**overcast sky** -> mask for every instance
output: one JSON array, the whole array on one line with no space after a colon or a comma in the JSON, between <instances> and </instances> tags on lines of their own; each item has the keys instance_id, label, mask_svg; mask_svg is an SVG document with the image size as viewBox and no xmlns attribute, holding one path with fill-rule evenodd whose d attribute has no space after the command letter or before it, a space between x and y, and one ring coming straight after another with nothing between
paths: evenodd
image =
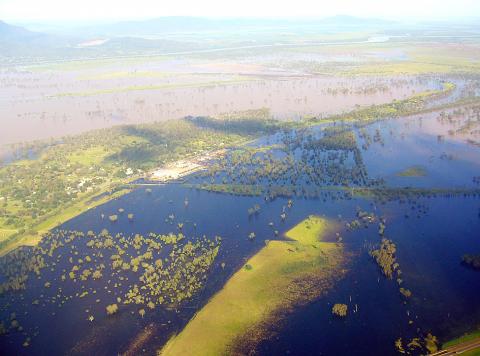
<instances>
[{"instance_id":1,"label":"overcast sky","mask_svg":"<svg viewBox=\"0 0 480 356\"><path fill-rule=\"evenodd\" d=\"M441 19L465 17L480 17L480 0L301 0L289 1L275 0L80 0L0 0L0 19L7 21L56 20L73 20L77 21L94 20L117 20L149 18L163 16L178 16L243 17L321 17L343 14L365 17Z\"/></svg>"}]
</instances>

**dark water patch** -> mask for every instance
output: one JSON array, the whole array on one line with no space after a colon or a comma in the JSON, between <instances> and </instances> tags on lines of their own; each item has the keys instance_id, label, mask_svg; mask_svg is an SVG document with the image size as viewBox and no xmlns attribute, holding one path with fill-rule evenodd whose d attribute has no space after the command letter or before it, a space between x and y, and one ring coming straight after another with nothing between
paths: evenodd
<instances>
[{"instance_id":1,"label":"dark water patch","mask_svg":"<svg viewBox=\"0 0 480 356\"><path fill-rule=\"evenodd\" d=\"M397 244L397 256L405 286L412 291L413 296L404 304L395 281L384 278L368 253L369 249L380 240L375 227L343 235L347 247L360 254L351 267L349 274L325 297L306 307L299 309L286 321L278 337L259 345L260 354L337 355L341 354L358 355L396 355L394 343L400 336L404 340L431 332L443 341L474 328L480 319L480 306L477 301L480 282L477 272L463 268L460 257L479 243L480 220L475 213L480 203L476 198L458 198L454 199L428 199L429 213L421 219L404 219L403 213L408 207L390 203L380 209L387 218L386 235ZM332 317L331 309L334 303L346 303L350 308L345 320ZM357 307L359 312L353 312Z\"/></svg>"},{"instance_id":2,"label":"dark water patch","mask_svg":"<svg viewBox=\"0 0 480 356\"><path fill-rule=\"evenodd\" d=\"M32 275L28 281L26 290L14 294L10 293L2 297L1 320L9 320L9 313L14 311L26 334L13 332L1 338L2 348L14 354L30 353L43 354L91 354L93 349L97 354L110 354L125 350L141 330L152 322L158 330L144 347L152 353L164 344L172 333L180 331L197 310L217 291L221 288L233 273L244 265L246 260L264 246L266 239L281 238L282 233L295 225L307 215L319 211L318 205L325 206L321 212L332 209L332 214L337 215L351 203L323 203L317 200L294 200L293 208L287 210L287 216L284 222L279 216L287 204L286 198L267 203L256 197L239 197L205 192L184 188L179 185L151 186L151 194L141 188L89 211L60 226L57 230L79 230L85 233L90 230L97 234L106 228L113 237L118 233L128 236L139 234L146 235L151 232L166 234L171 232L178 233L178 223L183 223L182 232L186 237L222 236L222 243L218 255L206 279L204 288L184 305L174 309L158 307L153 311L148 310L145 317L139 317L137 306L121 306L118 314L106 317L104 301L112 298L107 290L102 290L103 284L99 280L85 283L90 293L86 298L75 297L61 305L43 300L53 301L59 285L53 271L44 270L39 279ZM68 284L61 284L61 295L74 295L79 292ZM258 214L249 215L248 210L257 203L260 207ZM38 290L45 290L38 306L31 303L38 299ZM58 254L68 254L68 246L58 248ZM30 345L25 348L21 346L26 337L31 337ZM52 282L52 287L46 291L44 286L46 281ZM66 269L67 274L71 267L58 265L55 269ZM114 223L108 218L116 214L118 218ZM256 236L252 241L247 237L253 232ZM275 236L274 229L281 231L279 236ZM107 269L103 278L109 279ZM92 321L87 320L90 315L96 318ZM127 214L133 214L133 219L128 219ZM96 290L95 296L91 292L90 287ZM98 304L94 302L97 298L103 301ZM49 342L53 335L56 341ZM124 209L124 213L119 213L119 209Z\"/></svg>"},{"instance_id":3,"label":"dark water patch","mask_svg":"<svg viewBox=\"0 0 480 356\"><path fill-rule=\"evenodd\" d=\"M430 114L426 116L379 122L371 125L364 129L361 134L373 139L362 151L363 160L371 178L382 178L388 186L401 187L446 187L450 188L457 187L463 188L468 187L475 187L471 178L480 173L480 148L467 145L462 141L447 139L439 139L439 135L431 132L429 128L437 123L437 114ZM425 176L402 176L402 172L416 166L425 169ZM359 140L361 145L365 145L366 140L365 137Z\"/></svg>"}]
</instances>

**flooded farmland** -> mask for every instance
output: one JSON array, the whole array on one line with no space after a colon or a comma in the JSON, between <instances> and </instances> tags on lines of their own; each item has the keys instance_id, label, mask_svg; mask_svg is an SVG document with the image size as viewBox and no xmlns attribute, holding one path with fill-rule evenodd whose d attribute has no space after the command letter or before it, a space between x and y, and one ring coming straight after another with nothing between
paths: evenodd
<instances>
[{"instance_id":1,"label":"flooded farmland","mask_svg":"<svg viewBox=\"0 0 480 356\"><path fill-rule=\"evenodd\" d=\"M199 183L211 181L200 173L180 183L139 187L133 192L72 219L52 232L52 237L39 245L48 251L59 236L69 236L69 231L81 231L82 235L45 257L45 271L28 279L26 290L20 294L7 294L1 320L8 320L13 312L23 331L1 339L3 348L19 355L26 335L29 339L29 350L44 350L52 323L64 342L50 343L49 353L91 354L94 350L108 354L117 350L128 351L142 332L155 330L142 345L142 350L154 350L162 347L172 333L181 331L188 321L222 286L236 270L265 245L265 240L284 238L284 233L310 215L323 216L338 223L342 242L350 255L346 273L328 293L293 312L277 326L275 338L257 345L259 354L284 353L302 346L303 354L311 354L315 350L327 354L340 354L356 345L358 353L395 354L393 343L399 337L410 338L429 332L446 338L461 330L467 330L480 313L475 301L478 281L475 271L461 265L461 256L470 251L480 229L478 182L471 179L480 173L480 149L448 131L453 127L460 128L473 114L469 111L454 114L447 111L375 123L364 128L355 128L357 145L366 171L365 179L377 182L371 187L406 188L405 192L394 192L385 200L376 196L362 198L349 189L334 190L335 180L305 198L299 190L265 200L260 196L239 196L198 190ZM158 306L139 317L137 305L127 305L111 318L102 311L106 306L124 298L138 276L128 268L115 284L113 270L100 279L64 280L65 275L79 259L84 261L91 252L84 242L107 230L109 236L128 240L151 233L168 235L180 233L186 237L179 245L220 236L218 254L208 269L199 290L190 301L174 306ZM385 236L395 242L403 279L414 296L404 301L395 281L384 278L369 254L379 240L377 226L379 220L386 225ZM345 302L356 311L346 320L332 320L328 310L335 302ZM253 147L269 149L294 133L261 138ZM348 228L362 210L370 213L373 219L357 228ZM109 264L109 253L94 254L93 265ZM359 342L373 332L380 336L367 345ZM444 194L436 189L466 189L464 193ZM426 189L419 195L408 195L408 187ZM322 137L323 126L308 129L318 137ZM271 176L277 184L285 184L280 176ZM412 167L422 167L410 174L401 174ZM285 217L281 216L290 200L292 205ZM38 253L38 249L26 248L25 254ZM251 206L258 206L258 213L248 213ZM220 181L231 178L230 174L220 174ZM325 238L335 242L337 238L333 233ZM299 161L306 158L300 151L296 156ZM338 164L356 165L347 160ZM260 151L258 165L265 154ZM118 215L118 221L107 218ZM300 180L308 188L308 181ZM247 238L252 233L258 238Z\"/></svg>"},{"instance_id":2,"label":"flooded farmland","mask_svg":"<svg viewBox=\"0 0 480 356\"><path fill-rule=\"evenodd\" d=\"M242 18L176 16L116 22L4 22L0 19L0 310L0 355L156 355L160 356L273 355L476 355L480 347L480 84L480 40L478 24L469 18L440 21L365 18L341 15L326 18ZM148 7L154 17L156 5L138 2L129 14ZM108 9L112 18L127 5L122 3ZM364 6L365 0L357 5L374 14L379 6ZM468 8L459 0L450 13ZM313 7L294 4L315 16ZM445 3L427 10L436 15ZM262 4L256 4L255 14L262 15ZM476 14L473 4L468 5L469 16ZM394 10L399 17L408 6ZM17 5L0 5L2 11ZM31 13L42 12L32 4Z\"/></svg>"},{"instance_id":3,"label":"flooded farmland","mask_svg":"<svg viewBox=\"0 0 480 356\"><path fill-rule=\"evenodd\" d=\"M0 116L5 124L0 139L4 145L25 141L54 138L80 133L88 129L104 128L124 124L134 124L180 118L191 115L215 116L230 112L268 108L275 119L288 120L311 116L326 116L354 109L357 105L364 106L389 102L395 99L402 99L434 87L434 80L427 78L404 77L400 78L369 77L365 78L341 79L330 76L318 76L292 72L273 72L269 67L237 66L220 63L209 66L173 60L163 60L157 66L128 63L121 67L104 69L88 68L49 71L41 70L2 71L0 81ZM26 124L30 129L24 131Z\"/></svg>"}]
</instances>

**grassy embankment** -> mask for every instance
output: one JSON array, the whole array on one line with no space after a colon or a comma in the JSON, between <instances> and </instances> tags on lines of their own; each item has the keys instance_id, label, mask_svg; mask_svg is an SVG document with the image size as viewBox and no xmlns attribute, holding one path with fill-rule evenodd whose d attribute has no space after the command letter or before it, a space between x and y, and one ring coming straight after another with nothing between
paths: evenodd
<instances>
[{"instance_id":1,"label":"grassy embankment","mask_svg":"<svg viewBox=\"0 0 480 356\"><path fill-rule=\"evenodd\" d=\"M480 338L480 330L479 330L474 331L474 332L466 334L454 339L442 344L442 349L445 349L456 345L461 343L470 341L477 338ZM469 351L461 354L464 356L479 356L480 354L480 349L476 350Z\"/></svg>"},{"instance_id":2,"label":"grassy embankment","mask_svg":"<svg viewBox=\"0 0 480 356\"><path fill-rule=\"evenodd\" d=\"M218 355L241 350L242 346L252 346L269 335L269 331L281 317L290 311L295 305L307 302L323 294L331 287L332 283L344 273L343 266L344 258L342 245L320 241L335 228L335 224L327 219L316 216L310 216L285 234L290 241L270 241L260 251L247 261L246 265L234 274L226 284L194 317L180 333L172 337L159 354L164 355Z\"/></svg>"},{"instance_id":3,"label":"grassy embankment","mask_svg":"<svg viewBox=\"0 0 480 356\"><path fill-rule=\"evenodd\" d=\"M97 199L91 199L97 195L89 195L79 200L72 204L65 207L61 206L56 210L49 214L49 216L39 223L31 226L31 229L27 232L19 235L17 230L12 230L12 233L4 237L6 239L17 234L19 236L5 244L0 251L0 257L21 246L33 246L39 243L43 235L54 228L75 217L87 211L110 201L130 192L130 189L124 188L109 194L104 195ZM0 241L5 241L2 238Z\"/></svg>"}]
</instances>

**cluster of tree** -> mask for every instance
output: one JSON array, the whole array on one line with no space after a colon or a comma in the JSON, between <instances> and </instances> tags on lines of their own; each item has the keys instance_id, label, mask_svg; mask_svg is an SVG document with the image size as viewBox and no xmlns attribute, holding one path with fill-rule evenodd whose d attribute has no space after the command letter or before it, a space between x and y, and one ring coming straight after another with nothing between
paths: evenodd
<instances>
[{"instance_id":1,"label":"cluster of tree","mask_svg":"<svg viewBox=\"0 0 480 356\"><path fill-rule=\"evenodd\" d=\"M281 139L283 144L279 147L274 145L261 150L249 147L233 150L210 166L208 170L195 177L202 188L213 191L244 194L254 194L278 195L274 190L283 189L282 195L293 196L299 193L309 194L308 190L325 186L376 185L377 181L368 179L360 151L357 147L355 136L351 130L344 126L330 126L320 132L321 137L317 138L318 131L308 129L302 129L283 132Z\"/></svg>"},{"instance_id":2,"label":"cluster of tree","mask_svg":"<svg viewBox=\"0 0 480 356\"><path fill-rule=\"evenodd\" d=\"M350 230L355 230L361 227L367 228L370 224L374 223L377 219L376 215L372 212L362 211L361 209L357 208L356 219L346 223L346 227ZM383 233L380 234L383 235ZM383 229L385 228L384 226Z\"/></svg>"},{"instance_id":3,"label":"cluster of tree","mask_svg":"<svg viewBox=\"0 0 480 356\"><path fill-rule=\"evenodd\" d=\"M26 233L36 233L35 228L38 224L63 212L67 207L125 183L142 174L146 170L171 161L175 161L200 152L223 148L247 137L257 137L261 132L238 134L234 128L222 131L207 127L200 127L189 119L183 119L151 124L123 126L93 131L81 135L71 136L41 146L41 154L26 160L12 162L0 168L0 228L16 229L17 233L2 241L0 249Z\"/></svg>"},{"instance_id":4,"label":"cluster of tree","mask_svg":"<svg viewBox=\"0 0 480 356\"><path fill-rule=\"evenodd\" d=\"M399 263L396 260L395 254L396 252L396 247L394 243L390 240L384 237L383 232L385 228L384 219L381 223L379 230L379 234L382 238L379 248L374 250L370 251L370 254L374 259L377 264L381 269L383 274L389 279L391 279L396 275L396 281L399 286L403 284L402 274ZM410 290L400 286L399 291L402 296L408 299L412 296L412 292Z\"/></svg>"},{"instance_id":5,"label":"cluster of tree","mask_svg":"<svg viewBox=\"0 0 480 356\"><path fill-rule=\"evenodd\" d=\"M395 342L395 347L397 351L401 354L435 354L438 350L438 341L437 337L429 333L425 336L415 337L411 339L404 342L402 338L398 338Z\"/></svg>"},{"instance_id":6,"label":"cluster of tree","mask_svg":"<svg viewBox=\"0 0 480 356\"><path fill-rule=\"evenodd\" d=\"M0 290L3 298L18 299L19 293L26 289L29 293L22 293L22 314L40 312L48 303L60 308L69 303L84 309L86 303L92 306L104 302L107 313L114 314L124 305L135 304L141 306L138 313L140 317L144 317L146 308L153 309L157 306L177 307L191 298L203 288L209 271L217 256L221 243L220 236L210 239L205 236L198 238L187 238L181 233L159 234L151 233L145 236L138 234L132 235L110 234L106 229L97 234L92 231L84 232L58 229L52 232L47 233L37 246L21 248L0 258L0 272L2 279ZM19 304L8 302L5 308L18 308ZM87 319L92 323L95 319L95 315L89 315ZM78 298L85 300L79 303L74 302ZM97 290L105 290L105 294L97 293ZM42 280L41 284L35 283L37 279Z\"/></svg>"},{"instance_id":7,"label":"cluster of tree","mask_svg":"<svg viewBox=\"0 0 480 356\"><path fill-rule=\"evenodd\" d=\"M417 94L409 98L401 100L395 100L391 103L376 105L342 114L331 117L334 120L338 122L355 122L356 125L360 127L373 122L390 118L395 118L416 113L426 109L429 103L447 96L455 89L455 85L452 83L444 82L441 90L432 90ZM309 121L313 123L322 120L317 118L313 118Z\"/></svg>"},{"instance_id":8,"label":"cluster of tree","mask_svg":"<svg viewBox=\"0 0 480 356\"><path fill-rule=\"evenodd\" d=\"M379 248L374 250L370 251L370 254L374 259L380 268L381 268L382 272L387 278L392 279L395 271L399 275L402 273L399 269L399 265L396 261L395 255L396 247L394 243L390 240L386 238L383 238Z\"/></svg>"},{"instance_id":9,"label":"cluster of tree","mask_svg":"<svg viewBox=\"0 0 480 356\"><path fill-rule=\"evenodd\" d=\"M396 201L402 204L409 204L418 218L428 213L428 204L420 202L420 199L428 198L433 198L476 197L480 197L480 189L460 188L415 188L411 187L401 188L382 187L355 187L354 192L356 196L363 197L370 197L380 204L385 204L392 201ZM404 217L409 217L412 215L408 214Z\"/></svg>"}]
</instances>

